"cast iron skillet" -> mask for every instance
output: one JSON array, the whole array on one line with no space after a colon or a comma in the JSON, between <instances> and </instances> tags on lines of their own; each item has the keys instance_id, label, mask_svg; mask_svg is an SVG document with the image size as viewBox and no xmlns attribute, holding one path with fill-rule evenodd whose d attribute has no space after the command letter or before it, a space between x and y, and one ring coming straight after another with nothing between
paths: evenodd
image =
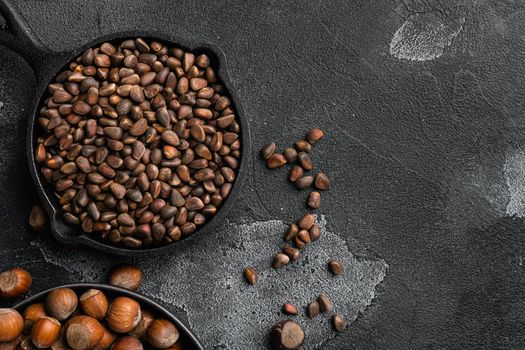
<instances>
[{"instance_id":1,"label":"cast iron skillet","mask_svg":"<svg viewBox=\"0 0 525 350\"><path fill-rule=\"evenodd\" d=\"M176 249L177 243L156 247L137 249L129 249L111 244L97 239L82 233L81 229L64 223L61 216L61 210L57 199L50 188L43 183L34 159L34 150L37 132L35 123L41 102L45 99L47 86L54 76L65 67L76 57L86 49L100 43L128 38L141 37L153 39L169 44L182 47L197 53L206 53L209 57L222 82L227 89L237 112L237 116L241 127L242 153L237 177L229 196L214 217L185 240L192 239L194 235L203 235L212 230L219 222L223 221L240 194L248 169L251 145L248 123L233 85L229 80L224 53L217 47L209 44L193 42L183 36L152 31L147 32L135 31L124 32L103 36L76 49L72 52L54 52L47 48L41 42L32 32L26 22L18 13L14 5L4 0L0 0L0 12L8 23L8 28L0 29L0 45L5 45L19 54L29 63L37 79L35 93L29 116L27 134L27 155L30 171L40 198L50 217L50 224L54 237L61 242L72 245L82 244L108 253L131 256L166 254Z\"/></svg>"},{"instance_id":2,"label":"cast iron skillet","mask_svg":"<svg viewBox=\"0 0 525 350\"><path fill-rule=\"evenodd\" d=\"M66 287L72 289L79 294L89 289L97 289L103 291L108 297L126 296L134 299L139 302L141 306L145 306L158 316L166 319L174 323L179 331L180 335L179 340L184 347L184 349L189 349L204 350L204 348L192 331L167 309L157 303L146 297L131 291L113 286L103 284L85 283L81 283L77 284L73 284L65 285L50 289L37 294L17 304L14 308L21 313L28 306L35 303L44 301L47 294L54 289Z\"/></svg>"}]
</instances>

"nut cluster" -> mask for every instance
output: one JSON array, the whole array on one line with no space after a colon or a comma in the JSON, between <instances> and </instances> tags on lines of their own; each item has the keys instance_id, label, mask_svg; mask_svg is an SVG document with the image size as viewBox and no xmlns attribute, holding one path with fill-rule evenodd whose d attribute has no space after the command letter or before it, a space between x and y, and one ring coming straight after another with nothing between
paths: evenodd
<instances>
[{"instance_id":1,"label":"nut cluster","mask_svg":"<svg viewBox=\"0 0 525 350\"><path fill-rule=\"evenodd\" d=\"M316 188L308 194L306 201L307 207L311 209L319 209L321 204L321 195L319 191L329 190L331 185L329 177L321 171L314 176L307 173L314 169L314 165L310 157L310 153L314 144L325 136L324 131L315 127L308 132L306 138L295 142L294 147L288 147L281 153L276 153L276 147L275 143L268 144L262 148L260 155L265 160L267 168L272 169L280 168L288 164L294 164L289 171L288 178L300 191L312 186ZM315 216L311 213L307 213L290 226L282 239L291 243L283 247L281 251L274 256L272 265L273 269L279 269L290 263L299 259L301 249L320 238L321 234L320 228L315 222ZM291 320L285 320L275 324L270 333L272 346L276 349L284 349L291 350L300 348L304 341L304 332L299 324ZM310 318L314 318L322 312L331 313L334 309L331 301L325 294L321 293L316 301L311 302L307 307L307 313ZM348 324L340 314L333 314L331 321L333 329L338 332L343 332ZM328 262L328 268L333 275L337 276L343 273L343 265L341 261L333 259ZM300 314L299 310L293 303L283 303L282 312L287 315L296 316ZM245 271L245 275L249 282L249 276ZM250 274L256 274L253 268Z\"/></svg>"},{"instance_id":2,"label":"nut cluster","mask_svg":"<svg viewBox=\"0 0 525 350\"><path fill-rule=\"evenodd\" d=\"M276 153L276 147L275 143L271 143L264 146L260 153L261 157L266 161L266 166L270 169L280 168L286 164L296 164L291 169L288 177L290 181L294 183L297 189L303 190L313 185L319 190L328 190L330 187L330 180L326 174L322 172L318 172L315 177L306 173L314 169L314 164L310 157L310 153L313 145L324 137L324 132L317 128L310 130L307 134L306 140L300 140L295 142L294 147L288 147L281 153ZM307 205L315 209L320 207L320 196L319 192L312 192L316 195L310 195L307 201Z\"/></svg>"},{"instance_id":3,"label":"nut cluster","mask_svg":"<svg viewBox=\"0 0 525 350\"><path fill-rule=\"evenodd\" d=\"M146 344L157 349L183 349L178 342L179 332L174 323L162 318L156 318L148 309L143 309L137 301L129 297L121 296L111 300L101 290L89 289L79 296L71 288L59 288L50 292L43 303L32 304L25 309L22 315L14 309L0 309L0 348L25 350L37 348L42 349L50 348L54 350L102 350L106 349L117 350L143 350Z\"/></svg>"},{"instance_id":4,"label":"nut cluster","mask_svg":"<svg viewBox=\"0 0 525 350\"><path fill-rule=\"evenodd\" d=\"M84 232L97 234L103 239L132 248L169 244L191 234L214 215L228 196L236 179L241 155L240 127L235 110L207 55L196 55L176 47L169 47L159 42L137 38L114 43L105 43L87 50L77 58L48 85L48 96L43 103L38 120L42 132L35 145L35 160L40 166L41 175L53 188L63 211L63 218L66 223L80 226ZM36 220L31 220L33 228L41 227Z\"/></svg>"},{"instance_id":5,"label":"nut cluster","mask_svg":"<svg viewBox=\"0 0 525 350\"><path fill-rule=\"evenodd\" d=\"M276 147L275 143L270 143L263 147L260 153L261 157L266 161L266 166L270 169L275 169L283 166L286 164L298 163L292 167L289 173L289 180L294 183L297 189L303 190L313 185L317 190L309 193L305 204L312 209L319 209L321 202L321 196L319 190L328 190L331 184L328 176L321 171L314 176L305 173L314 169L314 165L309 155L313 145L325 136L324 132L320 128L315 128L308 131L306 138L295 142L294 147L288 147L282 153L276 153ZM291 224L284 236L284 241L291 241L294 246L285 246L280 252L275 255L272 266L277 269L286 265L291 261L296 261L300 255L300 250L310 243L319 239L321 233L319 227L314 221L314 217L311 213L307 213L295 223Z\"/></svg>"},{"instance_id":6,"label":"nut cluster","mask_svg":"<svg viewBox=\"0 0 525 350\"><path fill-rule=\"evenodd\" d=\"M276 269L283 267L292 261L297 261L300 255L300 250L304 248L307 245L319 239L321 234L319 226L315 222L314 214L308 213L303 216L295 223L291 224L288 229L283 238L286 241L290 241L295 247L291 245L285 246L280 253L276 254L273 261L272 267Z\"/></svg>"}]
</instances>

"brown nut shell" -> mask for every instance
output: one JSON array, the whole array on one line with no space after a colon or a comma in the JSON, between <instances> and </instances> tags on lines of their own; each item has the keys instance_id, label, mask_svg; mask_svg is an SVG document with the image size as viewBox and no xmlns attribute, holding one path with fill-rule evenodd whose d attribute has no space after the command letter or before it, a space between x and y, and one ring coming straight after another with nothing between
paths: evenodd
<instances>
[{"instance_id":1,"label":"brown nut shell","mask_svg":"<svg viewBox=\"0 0 525 350\"><path fill-rule=\"evenodd\" d=\"M55 318L60 321L68 318L75 310L78 304L78 298L76 294L72 289L68 288L59 288L54 290L53 290L47 295L45 303L46 310L50 316Z\"/></svg>"},{"instance_id":2,"label":"brown nut shell","mask_svg":"<svg viewBox=\"0 0 525 350\"><path fill-rule=\"evenodd\" d=\"M148 310L143 308L142 313L141 319L139 323L129 334L139 339L144 339L146 336L146 332L149 327L154 320L155 318L153 314Z\"/></svg>"},{"instance_id":3,"label":"brown nut shell","mask_svg":"<svg viewBox=\"0 0 525 350\"><path fill-rule=\"evenodd\" d=\"M62 328L60 323L57 319L50 317L45 317L37 320L34 324L31 331L31 340L34 346L41 349L47 348L49 347L58 340Z\"/></svg>"},{"instance_id":4,"label":"brown nut shell","mask_svg":"<svg viewBox=\"0 0 525 350\"><path fill-rule=\"evenodd\" d=\"M25 270L21 268L15 268L5 271L0 274L0 297L6 299L11 299L16 298L28 292L31 286L32 282L32 278L30 274Z\"/></svg>"},{"instance_id":5,"label":"brown nut shell","mask_svg":"<svg viewBox=\"0 0 525 350\"><path fill-rule=\"evenodd\" d=\"M24 323L22 317L16 310L12 309L2 308L0 311L0 342L10 342L15 340L22 332Z\"/></svg>"},{"instance_id":6,"label":"brown nut shell","mask_svg":"<svg viewBox=\"0 0 525 350\"><path fill-rule=\"evenodd\" d=\"M71 317L66 326L66 339L69 346L75 350L86 350L94 348L100 341L104 335L104 327L93 317L82 315Z\"/></svg>"},{"instance_id":7,"label":"brown nut shell","mask_svg":"<svg viewBox=\"0 0 525 350\"><path fill-rule=\"evenodd\" d=\"M31 210L28 222L32 230L37 233L43 233L47 229L48 225L48 217L46 212L43 207L39 205L35 205ZM45 153L45 149L42 144L43 149Z\"/></svg>"},{"instance_id":8,"label":"brown nut shell","mask_svg":"<svg viewBox=\"0 0 525 350\"><path fill-rule=\"evenodd\" d=\"M117 335L114 333L105 328L104 329L104 334L102 338L99 342L93 349L94 350L105 350L110 348L117 338Z\"/></svg>"},{"instance_id":9,"label":"brown nut shell","mask_svg":"<svg viewBox=\"0 0 525 350\"><path fill-rule=\"evenodd\" d=\"M142 279L142 272L138 267L129 264L125 264L114 267L111 271L108 277L108 283L112 285L120 287L131 290L135 290L139 289Z\"/></svg>"},{"instance_id":10,"label":"brown nut shell","mask_svg":"<svg viewBox=\"0 0 525 350\"><path fill-rule=\"evenodd\" d=\"M22 315L23 315L24 321L24 326L26 329L30 329L36 320L47 316L44 303L34 303L36 304L29 305L24 311Z\"/></svg>"},{"instance_id":11,"label":"brown nut shell","mask_svg":"<svg viewBox=\"0 0 525 350\"><path fill-rule=\"evenodd\" d=\"M143 346L141 342L136 338L131 336L125 336L116 340L111 347L111 350L143 350Z\"/></svg>"},{"instance_id":12,"label":"brown nut shell","mask_svg":"<svg viewBox=\"0 0 525 350\"><path fill-rule=\"evenodd\" d=\"M133 330L139 323L141 319L141 309L138 302L128 297L117 297L110 305L106 318L106 323L111 330L117 333L127 333Z\"/></svg>"},{"instance_id":13,"label":"brown nut shell","mask_svg":"<svg viewBox=\"0 0 525 350\"><path fill-rule=\"evenodd\" d=\"M79 299L81 308L84 314L88 316L92 317L99 321L105 318L109 307L109 303L105 295L102 291L95 289L90 289L82 294Z\"/></svg>"},{"instance_id":14,"label":"brown nut shell","mask_svg":"<svg viewBox=\"0 0 525 350\"><path fill-rule=\"evenodd\" d=\"M147 331L147 339L150 344L154 347L158 349L165 349L171 346L178 340L179 336L179 332L173 323L165 319L155 319L151 324Z\"/></svg>"},{"instance_id":15,"label":"brown nut shell","mask_svg":"<svg viewBox=\"0 0 525 350\"><path fill-rule=\"evenodd\" d=\"M273 326L270 335L272 344L275 349L286 350L296 350L303 344L304 340L304 332L300 325L293 321L289 320L285 320L280 322Z\"/></svg>"}]
</instances>

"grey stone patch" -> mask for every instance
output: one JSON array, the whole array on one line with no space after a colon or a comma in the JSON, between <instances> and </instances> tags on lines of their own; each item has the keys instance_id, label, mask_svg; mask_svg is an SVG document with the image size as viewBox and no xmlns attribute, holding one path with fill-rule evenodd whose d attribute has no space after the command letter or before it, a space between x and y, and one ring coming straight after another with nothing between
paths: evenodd
<instances>
[{"instance_id":1,"label":"grey stone patch","mask_svg":"<svg viewBox=\"0 0 525 350\"><path fill-rule=\"evenodd\" d=\"M504 172L506 181L510 195L510 199L506 208L506 214L510 216L515 215L519 217L525 217L525 151L520 149L512 149L508 151L504 167Z\"/></svg>"},{"instance_id":2,"label":"grey stone patch","mask_svg":"<svg viewBox=\"0 0 525 350\"><path fill-rule=\"evenodd\" d=\"M417 14L412 16L402 24L402 25L394 34L389 46L391 55L398 59L414 61L426 61L435 59L442 56L446 47L450 46L453 40L462 30L465 18L458 19L448 23L444 23L442 19L432 14Z\"/></svg>"},{"instance_id":3,"label":"grey stone patch","mask_svg":"<svg viewBox=\"0 0 525 350\"><path fill-rule=\"evenodd\" d=\"M384 279L388 265L384 260L358 259L350 252L344 240L337 234L326 230L326 219L321 215L319 222L322 232L321 239L303 250L300 260L278 271L270 267L273 255L283 246L282 235L286 228L282 221L275 220L236 225L228 222L200 244L171 256L135 259L134 262L142 268L146 277L140 292L186 311L189 324L207 348L222 347L230 349L266 349L268 332L272 325L284 317L279 310L284 302L291 302L301 308L303 315L294 318L305 328L306 338L304 349L317 349L327 340L336 336L331 329L329 315L322 315L313 320L308 319L303 309L322 292L329 296L334 302L335 311L342 314L351 323L373 300L376 286ZM33 244L38 247L47 262L57 265L78 276L83 281L99 280L111 263L111 259L98 253L81 254L72 250L60 250L37 240ZM255 286L248 285L244 280L242 271L245 266L254 266L259 273L259 283ZM345 268L344 274L335 278L327 271L327 262L333 258L343 261Z\"/></svg>"}]
</instances>

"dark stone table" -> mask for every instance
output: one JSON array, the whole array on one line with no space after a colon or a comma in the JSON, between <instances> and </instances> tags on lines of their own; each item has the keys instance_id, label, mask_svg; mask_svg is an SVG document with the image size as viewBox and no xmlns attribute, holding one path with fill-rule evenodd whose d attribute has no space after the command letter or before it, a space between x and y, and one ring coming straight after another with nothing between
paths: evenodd
<instances>
[{"instance_id":1,"label":"dark stone table","mask_svg":"<svg viewBox=\"0 0 525 350\"><path fill-rule=\"evenodd\" d=\"M327 172L333 180L333 189L325 194L317 218L323 230L322 239L307 249L301 261L277 272L269 267L272 255L279 249L283 227L303 214L305 193L292 188L282 171L269 172L254 154L249 181L228 220L213 233L182 246L173 256L133 260L143 268L147 277L141 291L171 306L197 333L209 349L264 349L269 326L283 317L278 310L283 302L293 302L303 307L323 290L334 300L336 310L352 322L344 334L336 335L331 331L327 314L312 321L303 316L295 318L307 329L306 349L522 349L525 344L525 273L524 269L525 165L524 109L525 99L524 59L525 3L518 1L401 0L397 1L148 1L17 1L18 10L45 45L56 51L71 50L108 33L136 29L193 33L193 37L221 46L227 56L231 77L248 116L256 150L272 139L282 148L302 136L309 127L319 126L329 135L314 148L316 168ZM110 265L126 259L56 244L48 235L36 236L26 226L29 210L37 200L25 160L25 129L36 80L27 64L10 50L0 47L0 269L22 265L34 274L33 293L60 284L78 281L102 281ZM251 264L261 271L261 282L255 287L247 286L242 277L242 268ZM335 279L326 271L326 262L335 257L345 261L346 273Z\"/></svg>"}]
</instances>

